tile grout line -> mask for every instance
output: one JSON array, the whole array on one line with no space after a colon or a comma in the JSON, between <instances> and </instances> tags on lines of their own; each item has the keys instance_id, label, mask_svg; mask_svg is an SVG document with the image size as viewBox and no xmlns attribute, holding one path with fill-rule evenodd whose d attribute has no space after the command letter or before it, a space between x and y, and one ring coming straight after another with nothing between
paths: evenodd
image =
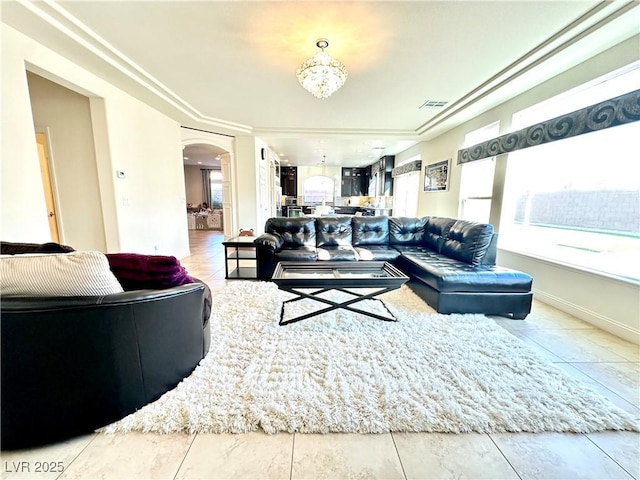
<instances>
[{"instance_id":1,"label":"tile grout line","mask_svg":"<svg viewBox=\"0 0 640 480\"><path fill-rule=\"evenodd\" d=\"M90 441L86 444L78 454L74 456L72 460L69 463L68 467L65 467L61 473L56 477L56 480L58 480L68 469L77 459L95 440L99 434L99 433L94 432L92 437Z\"/></svg>"},{"instance_id":2,"label":"tile grout line","mask_svg":"<svg viewBox=\"0 0 640 480\"><path fill-rule=\"evenodd\" d=\"M394 437L393 432L388 432L391 436L394 446L402 471L405 480L407 480L407 476L398 448Z\"/></svg>"},{"instance_id":3,"label":"tile grout line","mask_svg":"<svg viewBox=\"0 0 640 480\"><path fill-rule=\"evenodd\" d=\"M491 435L492 434L486 434L489 438L496 448L500 453L508 464L512 469L519 479L522 480L522 476L520 474L511 462L497 444Z\"/></svg>"},{"instance_id":4,"label":"tile grout line","mask_svg":"<svg viewBox=\"0 0 640 480\"><path fill-rule=\"evenodd\" d=\"M177 476L179 473L186 459L186 458L190 451L198 435L199 434L195 433L193 438L189 445L189 446L182 459L173 477L173 480L176 480Z\"/></svg>"},{"instance_id":5,"label":"tile grout line","mask_svg":"<svg viewBox=\"0 0 640 480\"><path fill-rule=\"evenodd\" d=\"M605 350L621 358L623 360L614 360L580 361L575 361L568 359L564 358L561 353L556 353L545 346L534 338L530 337L526 332L523 332L522 335L532 342L539 346L541 348L549 352L553 355L564 361L560 362L552 362L555 363L618 363L622 364L635 363L639 362L630 361L618 354L614 352L612 352L607 348L601 346L592 342L594 346Z\"/></svg>"},{"instance_id":6,"label":"tile grout line","mask_svg":"<svg viewBox=\"0 0 640 480\"><path fill-rule=\"evenodd\" d=\"M294 459L295 442L296 436L296 432L294 432L292 437L292 447L291 454L290 471L289 480L292 480L293 471Z\"/></svg>"},{"instance_id":7,"label":"tile grout line","mask_svg":"<svg viewBox=\"0 0 640 480\"><path fill-rule=\"evenodd\" d=\"M589 436L589 434L583 434L591 443L603 453L633 479L638 480L633 474L628 471L618 462L613 458L604 450L592 439Z\"/></svg>"},{"instance_id":8,"label":"tile grout line","mask_svg":"<svg viewBox=\"0 0 640 480\"><path fill-rule=\"evenodd\" d=\"M627 403L639 409L640 409L640 406L635 405L632 401L630 401L617 392L613 390L608 386L581 369L574 365L574 363L590 364L593 363L604 363L602 362L567 362L567 364L599 385L615 396Z\"/></svg>"}]
</instances>

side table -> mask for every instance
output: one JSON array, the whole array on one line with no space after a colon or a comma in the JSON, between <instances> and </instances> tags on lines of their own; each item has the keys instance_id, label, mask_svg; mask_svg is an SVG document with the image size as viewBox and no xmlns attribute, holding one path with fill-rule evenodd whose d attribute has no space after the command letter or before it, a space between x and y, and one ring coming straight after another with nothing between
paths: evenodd
<instances>
[{"instance_id":1,"label":"side table","mask_svg":"<svg viewBox=\"0 0 640 480\"><path fill-rule=\"evenodd\" d=\"M236 236L222 242L225 250L225 279L257 279L257 260L256 249L253 243L256 237L244 236Z\"/></svg>"}]
</instances>

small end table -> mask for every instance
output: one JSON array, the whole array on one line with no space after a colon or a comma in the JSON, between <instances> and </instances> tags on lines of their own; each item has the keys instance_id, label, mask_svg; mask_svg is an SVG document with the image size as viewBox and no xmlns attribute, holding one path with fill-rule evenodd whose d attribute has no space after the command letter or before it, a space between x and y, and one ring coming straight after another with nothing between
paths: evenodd
<instances>
[{"instance_id":1,"label":"small end table","mask_svg":"<svg viewBox=\"0 0 640 480\"><path fill-rule=\"evenodd\" d=\"M256 248L253 242L256 237L246 236L236 236L222 242L225 250L225 279L257 279L257 261ZM231 272L229 265L231 261Z\"/></svg>"}]
</instances>

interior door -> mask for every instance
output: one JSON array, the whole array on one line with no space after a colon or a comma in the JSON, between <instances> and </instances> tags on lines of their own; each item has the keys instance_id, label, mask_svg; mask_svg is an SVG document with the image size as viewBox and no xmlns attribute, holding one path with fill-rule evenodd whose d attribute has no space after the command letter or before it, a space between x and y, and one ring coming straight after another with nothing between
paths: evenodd
<instances>
[{"instance_id":1,"label":"interior door","mask_svg":"<svg viewBox=\"0 0 640 480\"><path fill-rule=\"evenodd\" d=\"M47 209L49 227L52 241L59 243L60 241L56 210L53 192L53 186L52 182L48 148L47 147L47 138L45 133L36 133L36 139L40 164L41 174Z\"/></svg>"}]
</instances>

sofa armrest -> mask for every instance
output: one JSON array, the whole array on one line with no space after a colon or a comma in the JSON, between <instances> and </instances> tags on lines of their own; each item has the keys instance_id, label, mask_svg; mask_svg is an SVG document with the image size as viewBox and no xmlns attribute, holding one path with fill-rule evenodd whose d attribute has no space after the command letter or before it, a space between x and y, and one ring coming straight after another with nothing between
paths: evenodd
<instances>
[{"instance_id":1,"label":"sofa armrest","mask_svg":"<svg viewBox=\"0 0 640 480\"><path fill-rule=\"evenodd\" d=\"M284 244L284 240L281 236L268 233L264 233L258 237L254 240L254 245L258 248L264 248L269 249L275 252L280 250Z\"/></svg>"},{"instance_id":2,"label":"sofa armrest","mask_svg":"<svg viewBox=\"0 0 640 480\"><path fill-rule=\"evenodd\" d=\"M280 251L284 243L284 240L281 236L267 233L264 233L254 240L254 244L256 248L257 268L257 277L262 280L269 280L274 270L276 258L276 253Z\"/></svg>"},{"instance_id":3,"label":"sofa armrest","mask_svg":"<svg viewBox=\"0 0 640 480\"><path fill-rule=\"evenodd\" d=\"M493 233L491 239L490 243L485 254L482 259L480 265L496 265L498 233Z\"/></svg>"},{"instance_id":4,"label":"sofa armrest","mask_svg":"<svg viewBox=\"0 0 640 480\"><path fill-rule=\"evenodd\" d=\"M83 308L100 305L109 306L134 304L147 301L155 301L176 296L188 294L197 290L205 290L204 284L200 282L182 285L165 289L159 289L137 290L101 296L43 297L2 297L2 313L17 312L23 313L31 311L56 310Z\"/></svg>"}]
</instances>

